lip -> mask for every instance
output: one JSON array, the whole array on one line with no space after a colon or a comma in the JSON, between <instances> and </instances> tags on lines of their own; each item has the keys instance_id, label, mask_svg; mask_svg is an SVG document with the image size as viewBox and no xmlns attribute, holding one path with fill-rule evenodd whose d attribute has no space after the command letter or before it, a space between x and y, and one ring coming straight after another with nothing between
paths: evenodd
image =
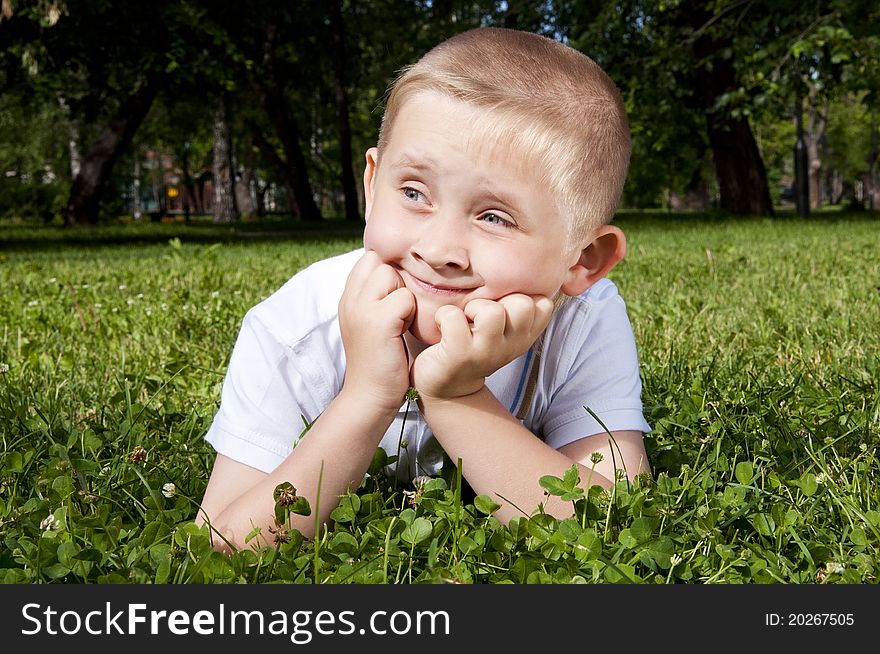
<instances>
[{"instance_id":1,"label":"lip","mask_svg":"<svg viewBox=\"0 0 880 654\"><path fill-rule=\"evenodd\" d=\"M404 270L407 277L411 279L415 286L431 294L450 297L459 295L468 292L475 287L457 287L441 285L436 285L426 281Z\"/></svg>"}]
</instances>

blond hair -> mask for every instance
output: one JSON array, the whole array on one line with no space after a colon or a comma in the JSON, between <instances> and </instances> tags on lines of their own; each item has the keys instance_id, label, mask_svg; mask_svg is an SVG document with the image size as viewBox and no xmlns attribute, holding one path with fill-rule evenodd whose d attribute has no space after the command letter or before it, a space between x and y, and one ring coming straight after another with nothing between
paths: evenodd
<instances>
[{"instance_id":1,"label":"blond hair","mask_svg":"<svg viewBox=\"0 0 880 654\"><path fill-rule=\"evenodd\" d=\"M554 40L531 33L501 28L477 28L459 34L434 47L416 63L401 70L389 93L379 133L378 146L380 157L390 138L395 119L405 102L419 92L437 91L486 111L473 127L484 134L488 143L505 145L538 168L539 180L554 191L571 239L581 243L598 226L610 222L618 204L628 169L630 150L630 134L622 99L614 83L595 62L576 50Z\"/></svg>"}]
</instances>

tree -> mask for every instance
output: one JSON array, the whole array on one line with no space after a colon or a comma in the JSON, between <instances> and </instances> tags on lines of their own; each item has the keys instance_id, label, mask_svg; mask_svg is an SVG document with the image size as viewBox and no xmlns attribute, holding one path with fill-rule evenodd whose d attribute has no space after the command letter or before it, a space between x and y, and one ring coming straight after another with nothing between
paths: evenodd
<instances>
[{"instance_id":1,"label":"tree","mask_svg":"<svg viewBox=\"0 0 880 654\"><path fill-rule=\"evenodd\" d=\"M234 186L235 178L230 125L227 117L228 111L225 97L221 94L217 102L217 106L214 113L213 148L213 190L214 196L213 209L214 223L228 223L238 221L238 215Z\"/></svg>"},{"instance_id":2,"label":"tree","mask_svg":"<svg viewBox=\"0 0 880 654\"><path fill-rule=\"evenodd\" d=\"M742 29L726 6L738 3L705 3L694 0L675 0L663 3L650 0L632 0L621 2L571 2L572 44L595 58L618 83L628 101L634 135L634 167L641 166L635 155L648 153L647 166L661 176L669 169L668 161L679 161L680 150L695 155L678 176L667 174L665 182L683 190L703 185L701 147L711 150L720 196L720 207L734 214L771 214L772 210L765 169L748 118L739 101L742 94L736 54ZM668 143L669 147L656 148L639 140L644 136ZM661 109L665 115L662 121L656 122ZM689 135L682 125L695 128Z\"/></svg>"},{"instance_id":3,"label":"tree","mask_svg":"<svg viewBox=\"0 0 880 654\"><path fill-rule=\"evenodd\" d=\"M30 62L27 76L16 79L32 93L47 102L58 102L61 97L72 121L83 126L82 160L72 183L64 211L65 223L69 225L97 222L100 202L113 166L129 143L159 92L168 84L166 46L175 42L172 20L174 2L159 2L148 5L131 1L109 3L59 2L24 5L1 25L11 56L20 55Z\"/></svg>"},{"instance_id":4,"label":"tree","mask_svg":"<svg viewBox=\"0 0 880 654\"><path fill-rule=\"evenodd\" d=\"M346 65L347 41L345 24L340 0L333 0L329 5L333 50L333 67L334 95L338 118L338 134L340 150L341 183L344 199L346 221L357 222L360 218L358 196L352 165L352 153L351 130L347 92Z\"/></svg>"}]
</instances>

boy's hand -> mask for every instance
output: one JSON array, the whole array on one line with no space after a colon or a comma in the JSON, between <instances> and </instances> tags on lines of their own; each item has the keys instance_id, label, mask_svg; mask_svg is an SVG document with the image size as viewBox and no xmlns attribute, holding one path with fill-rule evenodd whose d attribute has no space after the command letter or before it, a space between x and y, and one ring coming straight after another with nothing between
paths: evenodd
<instances>
[{"instance_id":1,"label":"boy's hand","mask_svg":"<svg viewBox=\"0 0 880 654\"><path fill-rule=\"evenodd\" d=\"M340 329L346 358L346 372L342 391L348 395L366 396L376 409L390 412L399 410L409 386L409 364L402 335L409 328L414 316L416 305L414 296L405 286L401 277L391 266L384 264L375 252L369 250L355 265L348 278L339 306Z\"/></svg>"},{"instance_id":2,"label":"boy's hand","mask_svg":"<svg viewBox=\"0 0 880 654\"><path fill-rule=\"evenodd\" d=\"M475 393L484 386L485 378L526 352L546 327L552 315L553 302L545 297L533 298L523 294L512 294L495 301L480 299L470 301L463 310L450 305L439 308L434 316L441 333L441 342L424 350L415 360L412 374L414 386L422 397L450 399Z\"/></svg>"}]
</instances>

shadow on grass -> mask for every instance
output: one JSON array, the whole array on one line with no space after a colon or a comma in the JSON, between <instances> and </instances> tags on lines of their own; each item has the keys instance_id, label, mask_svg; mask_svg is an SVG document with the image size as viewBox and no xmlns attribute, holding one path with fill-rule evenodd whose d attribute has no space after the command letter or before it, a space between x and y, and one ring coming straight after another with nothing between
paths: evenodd
<instances>
[{"instance_id":1,"label":"shadow on grass","mask_svg":"<svg viewBox=\"0 0 880 654\"><path fill-rule=\"evenodd\" d=\"M363 224L349 224L335 219L317 224L311 224L271 221L241 222L233 224L215 224L206 221L146 223L116 223L69 228L56 225L43 226L21 225L0 225L0 250L44 250L122 245L162 244L177 238L183 243L218 243L270 241L314 242L358 238L363 235Z\"/></svg>"}]
</instances>

